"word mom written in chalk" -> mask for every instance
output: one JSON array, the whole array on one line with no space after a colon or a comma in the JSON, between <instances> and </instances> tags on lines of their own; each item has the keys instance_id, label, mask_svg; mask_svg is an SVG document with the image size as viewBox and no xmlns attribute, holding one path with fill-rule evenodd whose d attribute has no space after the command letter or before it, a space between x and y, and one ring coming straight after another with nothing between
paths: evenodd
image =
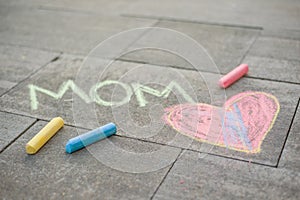
<instances>
[{"instance_id":1,"label":"word mom written in chalk","mask_svg":"<svg viewBox=\"0 0 300 200\"><path fill-rule=\"evenodd\" d=\"M171 91L175 91L179 92L186 101L191 103L195 103L194 101L187 93L177 82L171 81L164 89L160 91L150 87L137 83L126 84L118 81L112 80L107 80L98 83L94 85L90 88L89 95L76 85L73 80L69 80L62 83L57 92L52 91L32 84L28 85L30 94L31 106L31 110L37 110L39 105L38 96L37 98L37 93L41 93L49 96L57 100L62 98L67 91L71 90L82 99L85 103L90 103L94 102L102 106L120 106L125 104L129 102L131 98L132 94L134 94L137 100L140 107L147 106L148 102L145 98L144 93L148 93L157 97L166 98L170 95ZM101 98L98 93L99 89L105 86L109 86L110 85L119 85L125 90L126 94L122 100L118 101L106 101Z\"/></svg>"}]
</instances>

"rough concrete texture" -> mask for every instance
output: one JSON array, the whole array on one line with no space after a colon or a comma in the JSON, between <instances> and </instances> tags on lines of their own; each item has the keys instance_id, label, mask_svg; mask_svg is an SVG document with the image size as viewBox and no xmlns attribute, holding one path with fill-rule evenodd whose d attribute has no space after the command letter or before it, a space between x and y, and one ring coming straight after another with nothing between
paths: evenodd
<instances>
[{"instance_id":1,"label":"rough concrete texture","mask_svg":"<svg viewBox=\"0 0 300 200\"><path fill-rule=\"evenodd\" d=\"M93 0L89 1L71 0L50 1L46 0L0 0L0 198L6 199L215 199L299 199L299 151L300 43L299 2L294 0L214 1L203 0L197 1L163 1ZM72 137L113 121L117 126L117 134L70 155L65 152L65 143ZM65 121L65 126L35 155L26 155L25 145L48 121L60 115ZM237 102L224 112L223 105L229 98L247 91L258 91L274 95L280 105L280 111L271 129L272 120L267 117L276 114L277 103L261 102L258 95L242 102L236 109ZM218 80L240 63L249 63L249 73L225 90L218 86ZM223 113L228 119L239 112L239 108L243 115L235 119L244 121L228 120L226 127L232 132L220 132ZM202 137L209 122L216 122L208 132L210 137L201 141L192 139L196 131ZM175 105L181 105L188 102L191 109L178 118L182 110L169 114ZM222 133L224 138L234 140L221 142L222 147L214 145L214 133ZM253 147L261 142L260 152L253 152ZM184 121L183 125L175 130L176 120ZM212 118L206 115L210 109L217 112ZM244 133L254 133L248 142ZM244 153L239 150L240 146L248 145ZM263 138L260 130L267 130L268 134ZM242 139L239 145L232 136ZM241 125L247 125L250 130L241 129ZM208 104L199 108L194 104ZM269 106L267 113L262 105ZM187 138L187 130L193 130ZM232 141L237 148L232 149ZM245 120L245 115L252 118Z\"/></svg>"},{"instance_id":2,"label":"rough concrete texture","mask_svg":"<svg viewBox=\"0 0 300 200\"><path fill-rule=\"evenodd\" d=\"M285 169L275 169L263 166L257 166L247 162L241 162L233 160L229 160L222 157L218 157L207 155L202 155L195 152L187 151L180 157L170 172L168 176L156 194L154 199L232 199L239 199L243 198L248 199L299 199L300 194L298 189L300 184L299 181L299 172L290 171Z\"/></svg>"},{"instance_id":3,"label":"rough concrete texture","mask_svg":"<svg viewBox=\"0 0 300 200\"><path fill-rule=\"evenodd\" d=\"M178 32L194 40L202 47L217 65L218 69L212 68L208 66L199 66L203 71L227 73L234 67L239 64L250 47L260 32L260 29L251 29L228 26L212 25L189 22L182 22L165 20L161 20L154 26L156 27L168 29ZM147 49L145 50L137 51L124 56L120 59L130 60L134 60L147 63L168 66L174 66L182 68L193 69L197 68L178 56L184 56L182 55L175 55L168 49ZM166 39L167 35L163 34L159 37L155 36L154 39L151 37L152 32L146 34L137 41L135 45L139 47L142 47L156 43L162 46L166 46L165 43L173 42ZM192 46L187 50L191 54L195 52L195 50ZM178 49L182 48L181 44L174 42Z\"/></svg>"},{"instance_id":4,"label":"rough concrete texture","mask_svg":"<svg viewBox=\"0 0 300 200\"><path fill-rule=\"evenodd\" d=\"M242 79L225 91L219 88L216 83L220 75L209 73L200 73L193 71L175 69L150 65L142 65L135 63L117 61L106 68L104 67L105 61L100 59L94 59L87 65L82 65L82 60L71 56L64 56L59 60L53 62L19 87L10 92L1 99L1 109L48 120L56 116L61 116L69 124L87 128L95 128L102 124L113 121L123 130L125 135L132 137L165 144L236 158L273 166L276 166L289 130L290 123L298 101L299 87L295 85L247 78ZM257 154L251 154L233 151L223 147L218 147L191 140L169 127L164 125L162 118L165 108L174 105L188 102L188 100L182 97L182 93L173 88L174 95L170 94L167 98L159 97L146 93L144 97L148 104L142 105L132 84L139 83L152 87L159 91L163 91L171 81L175 81L195 102L222 106L226 100L235 95L247 91L262 91L275 95L280 105L280 111L273 127L266 137L261 147L262 151ZM113 80L125 85L125 87L114 83L98 89L97 94L105 103L94 100L87 104L85 98L93 99L93 86L109 80ZM36 94L31 97L29 85L40 87L58 94L62 91L66 91L64 95L56 99L55 97L35 89ZM61 85L73 79L76 86L82 90L81 95L72 92L71 86L64 90ZM115 107L105 102L121 102L128 97L131 99ZM33 97L36 98L37 104L35 108L32 107ZM98 72L90 75L90 71Z\"/></svg>"},{"instance_id":5,"label":"rough concrete texture","mask_svg":"<svg viewBox=\"0 0 300 200\"><path fill-rule=\"evenodd\" d=\"M49 199L64 198L69 199L76 198L120 199L149 199L158 186L168 170L169 166L167 166L154 172L142 173L128 173L116 170L104 165L85 149L72 154L67 154L64 149L66 142L73 137L80 133L87 131L66 126L61 130L35 155L27 155L25 151L25 144L47 123L39 121L12 145L0 155L0 173L1 177L0 188L0 194L3 199L20 199L24 198L31 199L40 199L45 198ZM142 148L148 152L155 151L162 146L114 136L108 140L115 144L128 151L140 153ZM179 151L174 148L170 148L173 153L179 154ZM101 147L104 140L93 145Z\"/></svg>"},{"instance_id":6,"label":"rough concrete texture","mask_svg":"<svg viewBox=\"0 0 300 200\"><path fill-rule=\"evenodd\" d=\"M167 18L181 20L198 21L206 23L213 23L228 24L240 26L247 26L262 27L266 29L276 30L280 29L293 30L299 30L300 25L298 19L300 15L298 11L300 6L298 1L290 0L286 1L274 0L269 0L262 2L258 0L252 1L241 1L237 0L212 2L208 0L203 0L199 1L195 0L189 3L181 2L174 2L170 0L162 4L161 1L156 0L151 2L145 1L140 1L127 9L123 13L132 16L141 16L153 18Z\"/></svg>"},{"instance_id":7,"label":"rough concrete texture","mask_svg":"<svg viewBox=\"0 0 300 200\"><path fill-rule=\"evenodd\" d=\"M0 132L0 152L2 152L5 148L25 131L36 121L34 118L30 118L17 115L3 112L0 112L0 125L1 123Z\"/></svg>"},{"instance_id":8,"label":"rough concrete texture","mask_svg":"<svg viewBox=\"0 0 300 200\"><path fill-rule=\"evenodd\" d=\"M280 160L279 165L280 168L289 169L299 172L300 170L299 162L300 164L298 153L299 155L299 139L299 129L300 131L299 124L299 105L298 108L296 116L295 114L294 122L292 126L285 146L286 146L283 151L283 153Z\"/></svg>"},{"instance_id":9,"label":"rough concrete texture","mask_svg":"<svg viewBox=\"0 0 300 200\"><path fill-rule=\"evenodd\" d=\"M25 80L27 78L42 67L60 55L57 53L43 51L24 47L18 47L7 45L0 45L1 72L0 77L0 95L2 95L10 89L15 86L21 81Z\"/></svg>"},{"instance_id":10,"label":"rough concrete texture","mask_svg":"<svg viewBox=\"0 0 300 200\"><path fill-rule=\"evenodd\" d=\"M244 63L248 63L251 68L250 69L249 76L290 82L295 83L300 83L300 62L299 58L300 50L300 40L298 39L277 38L271 37L262 36L257 39L247 55L243 61Z\"/></svg>"},{"instance_id":11,"label":"rough concrete texture","mask_svg":"<svg viewBox=\"0 0 300 200\"><path fill-rule=\"evenodd\" d=\"M105 16L88 14L80 14L72 12L67 12L50 9L46 9L32 8L36 11L32 13L31 9L24 9L21 7L4 7L0 9L6 10L0 13L0 17L2 13L2 23L0 35L0 42L16 45L27 46L39 49L44 49L53 51L87 55L95 46L113 35L126 30L142 26L152 26L157 20L123 18L112 16ZM15 26L10 26L12 24Z\"/></svg>"}]
</instances>

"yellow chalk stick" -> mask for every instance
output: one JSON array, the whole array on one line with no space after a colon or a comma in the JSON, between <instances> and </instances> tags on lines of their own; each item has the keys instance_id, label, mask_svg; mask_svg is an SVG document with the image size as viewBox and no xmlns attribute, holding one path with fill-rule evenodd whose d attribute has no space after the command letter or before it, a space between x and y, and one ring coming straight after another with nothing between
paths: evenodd
<instances>
[{"instance_id":1,"label":"yellow chalk stick","mask_svg":"<svg viewBox=\"0 0 300 200\"><path fill-rule=\"evenodd\" d=\"M58 117L54 118L37 134L26 144L26 152L29 154L35 154L49 139L55 135L57 131L63 127L64 123L63 119L61 117Z\"/></svg>"}]
</instances>

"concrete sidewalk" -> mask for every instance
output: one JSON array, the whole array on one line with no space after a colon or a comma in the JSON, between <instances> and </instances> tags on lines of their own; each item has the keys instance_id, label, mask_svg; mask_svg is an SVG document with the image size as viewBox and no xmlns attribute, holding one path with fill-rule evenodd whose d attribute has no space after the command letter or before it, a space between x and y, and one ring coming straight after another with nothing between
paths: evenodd
<instances>
[{"instance_id":1,"label":"concrete sidewalk","mask_svg":"<svg viewBox=\"0 0 300 200\"><path fill-rule=\"evenodd\" d=\"M122 0L112 1L54 1L20 0L0 1L0 177L0 199L250 199L300 199L300 54L300 2L293 0L241 1L237 0L225 1L132 1ZM118 127L118 134L72 154L65 153L65 144L70 138L113 121ZM26 155L25 144L55 116L61 116L65 121L65 126L35 155ZM246 136L241 135L243 131L219 132L220 121L216 114L210 117L206 114L224 104L228 106L224 116L236 115L234 106L240 108L242 124L248 127ZM220 89L217 83L220 77L229 72L240 63L248 63L249 73L226 90ZM186 39L196 48L185 49ZM175 105L186 106L190 109L184 112ZM212 128L205 132L206 125L211 123ZM192 61L200 61L195 67ZM195 41L203 47L198 49ZM221 138L215 140L214 134Z\"/></svg>"}]
</instances>

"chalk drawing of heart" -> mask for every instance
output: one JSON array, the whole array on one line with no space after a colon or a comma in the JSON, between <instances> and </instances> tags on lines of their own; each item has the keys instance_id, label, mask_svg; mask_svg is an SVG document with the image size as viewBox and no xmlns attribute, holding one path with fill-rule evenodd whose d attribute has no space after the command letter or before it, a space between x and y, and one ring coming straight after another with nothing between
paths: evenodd
<instances>
[{"instance_id":1,"label":"chalk drawing of heart","mask_svg":"<svg viewBox=\"0 0 300 200\"><path fill-rule=\"evenodd\" d=\"M262 92L254 92L250 91L248 92L240 93L228 99L222 108L217 107L210 105L201 103L193 104L180 104L166 108L163 118L166 123L180 133L199 141L214 145L228 148L233 150L251 153L259 153L262 142L274 124L280 109L279 103L275 96Z\"/></svg>"}]
</instances>

